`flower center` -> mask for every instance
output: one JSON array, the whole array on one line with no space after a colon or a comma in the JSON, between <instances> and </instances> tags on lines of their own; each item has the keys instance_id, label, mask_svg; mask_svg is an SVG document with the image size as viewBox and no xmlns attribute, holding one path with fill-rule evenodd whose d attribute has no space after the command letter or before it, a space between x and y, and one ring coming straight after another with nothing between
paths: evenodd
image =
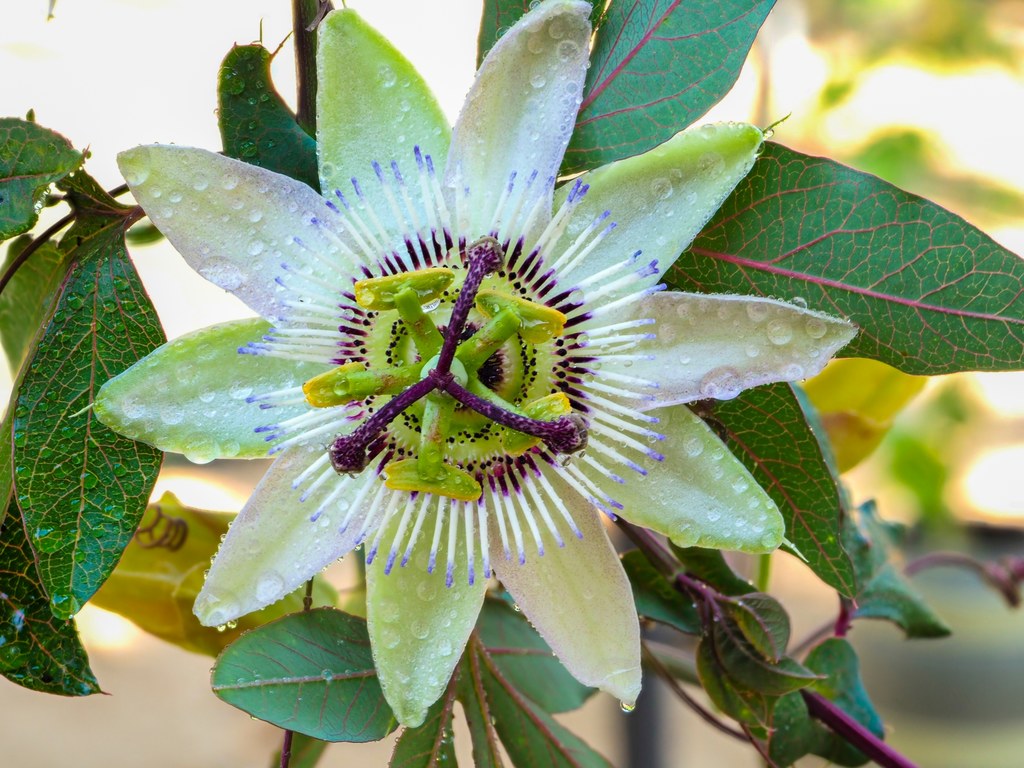
<instances>
[{"instance_id":1,"label":"flower center","mask_svg":"<svg viewBox=\"0 0 1024 768\"><path fill-rule=\"evenodd\" d=\"M467 271L443 332L431 319L424 306L439 300L456 277L450 268L431 268L357 281L354 300L366 311L395 311L415 350L418 361L369 370L363 363L348 363L307 381L302 388L308 402L315 407L329 407L382 395L392 396L350 434L336 438L327 451L332 465L338 473L359 473L379 451L380 438L391 423L414 406L423 410L419 416L419 447L415 457L392 460L384 466L385 484L395 490L431 493L463 501L475 501L483 494L478 480L450 461L449 441L457 408L471 411L501 429L501 447L507 455L517 456L542 442L554 454L571 454L584 448L588 439L584 419L572 413L568 397L558 392L522 405L511 403L485 381L495 375L488 363L514 337L523 345L539 345L561 336L567 318L556 309L493 289L480 290L485 277L501 268L504 254L498 240L485 236L466 248ZM487 320L466 337L472 308Z\"/></svg>"}]
</instances>

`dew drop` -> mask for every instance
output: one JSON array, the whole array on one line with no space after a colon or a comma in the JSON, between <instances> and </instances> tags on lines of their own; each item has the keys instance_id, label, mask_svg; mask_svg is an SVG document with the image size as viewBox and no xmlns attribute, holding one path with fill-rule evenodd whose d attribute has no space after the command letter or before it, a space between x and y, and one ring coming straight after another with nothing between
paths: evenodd
<instances>
[{"instance_id":1,"label":"dew drop","mask_svg":"<svg viewBox=\"0 0 1024 768\"><path fill-rule=\"evenodd\" d=\"M232 291L238 289L244 283L244 276L239 267L230 262L222 260L215 260L202 267L201 273L204 277L225 290Z\"/></svg>"},{"instance_id":2,"label":"dew drop","mask_svg":"<svg viewBox=\"0 0 1024 768\"><path fill-rule=\"evenodd\" d=\"M709 371L702 379L699 386L699 391L702 398L724 400L735 398L740 392L742 388L741 377L736 369L729 366L723 366Z\"/></svg>"},{"instance_id":3,"label":"dew drop","mask_svg":"<svg viewBox=\"0 0 1024 768\"><path fill-rule=\"evenodd\" d=\"M222 186L225 191L231 191L238 187L239 181L238 177L233 176L226 176L222 181Z\"/></svg>"},{"instance_id":4,"label":"dew drop","mask_svg":"<svg viewBox=\"0 0 1024 768\"><path fill-rule=\"evenodd\" d=\"M683 448L686 454L691 457L697 457L704 451L704 444L699 438L691 436L686 438L683 443Z\"/></svg>"},{"instance_id":5,"label":"dew drop","mask_svg":"<svg viewBox=\"0 0 1024 768\"><path fill-rule=\"evenodd\" d=\"M397 80L397 77L393 69L388 64L382 64L378 69L378 74L381 84L384 88L390 88L394 86Z\"/></svg>"},{"instance_id":6,"label":"dew drop","mask_svg":"<svg viewBox=\"0 0 1024 768\"><path fill-rule=\"evenodd\" d=\"M635 710L636 706L635 704L630 704L620 700L619 704L621 711L627 714L631 713Z\"/></svg>"},{"instance_id":7,"label":"dew drop","mask_svg":"<svg viewBox=\"0 0 1024 768\"><path fill-rule=\"evenodd\" d=\"M538 89L543 88L547 81L546 76L542 73L534 73L530 78L530 83L533 88Z\"/></svg>"},{"instance_id":8,"label":"dew drop","mask_svg":"<svg viewBox=\"0 0 1024 768\"><path fill-rule=\"evenodd\" d=\"M415 620L410 626L410 630L414 637L418 639L426 639L429 634L429 627L427 623L421 620Z\"/></svg>"},{"instance_id":9,"label":"dew drop","mask_svg":"<svg viewBox=\"0 0 1024 768\"><path fill-rule=\"evenodd\" d=\"M563 40L556 46L556 53L560 60L564 62L569 62L579 54L580 48L579 44L571 40Z\"/></svg>"},{"instance_id":10,"label":"dew drop","mask_svg":"<svg viewBox=\"0 0 1024 768\"><path fill-rule=\"evenodd\" d=\"M769 322L766 328L766 333L769 340L772 344L779 345L786 345L792 338L792 329L787 323L778 319L776 319Z\"/></svg>"},{"instance_id":11,"label":"dew drop","mask_svg":"<svg viewBox=\"0 0 1024 768\"><path fill-rule=\"evenodd\" d=\"M802 309L806 309L808 305L807 300L801 296L797 296L792 298L790 303Z\"/></svg>"},{"instance_id":12,"label":"dew drop","mask_svg":"<svg viewBox=\"0 0 1024 768\"><path fill-rule=\"evenodd\" d=\"M671 181L667 178L663 177L659 177L651 182L651 193L658 199L664 200L669 198L674 194L674 189Z\"/></svg>"},{"instance_id":13,"label":"dew drop","mask_svg":"<svg viewBox=\"0 0 1024 768\"><path fill-rule=\"evenodd\" d=\"M284 590L285 586L283 578L276 572L272 570L264 571L258 578L255 589L257 599L264 603L268 603L277 599L281 596Z\"/></svg>"},{"instance_id":14,"label":"dew drop","mask_svg":"<svg viewBox=\"0 0 1024 768\"><path fill-rule=\"evenodd\" d=\"M760 323L767 319L769 312L769 305L760 301L746 304L746 311L749 319L755 323Z\"/></svg>"},{"instance_id":15,"label":"dew drop","mask_svg":"<svg viewBox=\"0 0 1024 768\"><path fill-rule=\"evenodd\" d=\"M698 166L699 172L711 178L721 175L725 168L725 161L721 154L714 152L706 152L698 159Z\"/></svg>"},{"instance_id":16,"label":"dew drop","mask_svg":"<svg viewBox=\"0 0 1024 768\"><path fill-rule=\"evenodd\" d=\"M813 339L820 339L826 334L827 330L826 322L818 318L813 317L807 319L805 326L806 334Z\"/></svg>"}]
</instances>

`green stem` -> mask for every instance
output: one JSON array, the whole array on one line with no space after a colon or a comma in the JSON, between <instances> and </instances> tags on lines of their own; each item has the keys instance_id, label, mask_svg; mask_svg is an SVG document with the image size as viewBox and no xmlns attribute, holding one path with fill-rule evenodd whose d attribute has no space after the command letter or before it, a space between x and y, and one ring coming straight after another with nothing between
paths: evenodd
<instances>
[{"instance_id":1,"label":"green stem","mask_svg":"<svg viewBox=\"0 0 1024 768\"><path fill-rule=\"evenodd\" d=\"M772 557L772 553L766 553L758 556L758 570L755 583L757 590L761 592L767 592L769 586L771 573Z\"/></svg>"}]
</instances>

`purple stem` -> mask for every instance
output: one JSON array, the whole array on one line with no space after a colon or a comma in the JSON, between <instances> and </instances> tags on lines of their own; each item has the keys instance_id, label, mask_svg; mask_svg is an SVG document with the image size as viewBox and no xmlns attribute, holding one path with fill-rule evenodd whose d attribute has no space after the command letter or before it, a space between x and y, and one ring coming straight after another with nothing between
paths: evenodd
<instances>
[{"instance_id":1,"label":"purple stem","mask_svg":"<svg viewBox=\"0 0 1024 768\"><path fill-rule=\"evenodd\" d=\"M885 743L827 698L818 693L804 689L800 691L811 715L820 721L883 768L917 768L917 765Z\"/></svg>"},{"instance_id":2,"label":"purple stem","mask_svg":"<svg viewBox=\"0 0 1024 768\"><path fill-rule=\"evenodd\" d=\"M449 371L461 335L483 279L501 265L503 254L499 243L494 238L482 238L468 247L466 257L469 264L467 274L452 310L442 346L435 369L444 372Z\"/></svg>"}]
</instances>

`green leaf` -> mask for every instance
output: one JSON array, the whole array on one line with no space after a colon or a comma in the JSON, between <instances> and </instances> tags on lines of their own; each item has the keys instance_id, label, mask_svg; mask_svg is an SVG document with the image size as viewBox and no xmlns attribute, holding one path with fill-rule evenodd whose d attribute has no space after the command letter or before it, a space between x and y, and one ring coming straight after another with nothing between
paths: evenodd
<instances>
[{"instance_id":1,"label":"green leaf","mask_svg":"<svg viewBox=\"0 0 1024 768\"><path fill-rule=\"evenodd\" d=\"M302 129L294 115L276 91L271 80L270 72L271 54L261 45L234 46L223 60L218 76L218 121L225 155L289 176L303 182L315 189L319 189L315 140Z\"/></svg>"},{"instance_id":2,"label":"green leaf","mask_svg":"<svg viewBox=\"0 0 1024 768\"><path fill-rule=\"evenodd\" d=\"M698 547L678 547L670 543L670 547L685 567L687 572L706 582L724 595L742 595L754 592L754 585L737 575L726 562L720 550L707 549Z\"/></svg>"},{"instance_id":3,"label":"green leaf","mask_svg":"<svg viewBox=\"0 0 1024 768\"><path fill-rule=\"evenodd\" d=\"M30 122L14 118L0 118L0 241L29 230L35 224L48 187L81 165L82 157L63 136Z\"/></svg>"},{"instance_id":4,"label":"green leaf","mask_svg":"<svg viewBox=\"0 0 1024 768\"><path fill-rule=\"evenodd\" d=\"M240 618L236 626L218 629L201 625L191 609L204 581L204 574L234 516L184 507L169 491L157 502L148 506L136 532L113 572L93 598L93 604L124 616L145 631L188 650L216 656L243 632L282 616L302 609L305 586L267 608ZM314 580L313 605L334 605L337 598L335 590L318 576Z\"/></svg>"},{"instance_id":5,"label":"green leaf","mask_svg":"<svg viewBox=\"0 0 1024 768\"><path fill-rule=\"evenodd\" d=\"M568 174L586 170L651 149L694 122L725 95L737 78L758 30L772 7L775 0L722 0L712 3L695 0L626 0L610 4L596 33L580 111L561 172Z\"/></svg>"},{"instance_id":6,"label":"green leaf","mask_svg":"<svg viewBox=\"0 0 1024 768\"><path fill-rule=\"evenodd\" d=\"M883 723L869 698L861 680L858 659L852 646L844 638L830 638L811 650L805 661L807 667L828 677L812 686L820 693L829 699L879 738L884 738L884 728ZM829 737L816 747L813 752L839 765L856 766L867 762L866 758L846 741L837 735L829 732Z\"/></svg>"},{"instance_id":7,"label":"green leaf","mask_svg":"<svg viewBox=\"0 0 1024 768\"><path fill-rule=\"evenodd\" d=\"M794 692L780 697L776 704L773 715L774 730L769 741L769 755L777 766L790 766L800 758L819 749L825 749L825 741L829 739L830 732L810 716L807 706L800 692Z\"/></svg>"},{"instance_id":8,"label":"green leaf","mask_svg":"<svg viewBox=\"0 0 1024 768\"><path fill-rule=\"evenodd\" d=\"M752 593L738 598L728 605L731 616L746 639L762 657L771 661L779 661L784 655L790 638L790 624L788 615L780 603L769 595L761 593Z\"/></svg>"},{"instance_id":9,"label":"green leaf","mask_svg":"<svg viewBox=\"0 0 1024 768\"><path fill-rule=\"evenodd\" d=\"M453 710L455 701L456 683L453 679L444 695L429 709L424 723L418 727L405 729L398 740L388 768L436 768L440 765L457 766L452 726Z\"/></svg>"},{"instance_id":10,"label":"green leaf","mask_svg":"<svg viewBox=\"0 0 1024 768\"><path fill-rule=\"evenodd\" d=\"M75 614L105 580L129 541L144 510L160 464L160 452L117 435L97 421L89 409L99 385L156 347L164 339L157 317L124 248L124 232L130 221L129 211L104 195L84 173L78 173L65 187L79 215L59 245L71 266L52 318L42 336L19 391L14 416L15 490L54 616L67 618Z\"/></svg>"},{"instance_id":11,"label":"green leaf","mask_svg":"<svg viewBox=\"0 0 1024 768\"><path fill-rule=\"evenodd\" d=\"M594 691L579 683L554 656L548 646L522 615L514 611L506 602L498 600L485 600L477 626L477 630L491 661L507 682L548 712L557 713L579 708Z\"/></svg>"},{"instance_id":12,"label":"green leaf","mask_svg":"<svg viewBox=\"0 0 1024 768\"><path fill-rule=\"evenodd\" d=\"M877 359L908 373L935 374L966 370L1018 370L1024 357L1024 261L951 212L873 177L828 160L806 156L776 144L766 143L762 156L698 238L666 275L671 288L712 293L751 293L804 299L809 306L847 316L860 327L860 332L843 354Z\"/></svg>"},{"instance_id":13,"label":"green leaf","mask_svg":"<svg viewBox=\"0 0 1024 768\"><path fill-rule=\"evenodd\" d=\"M694 409L726 442L729 447L776 503L786 521L786 534L818 577L845 596L851 596L855 590L853 567L840 538L840 499L837 483L822 452L821 446L789 384L780 383L747 390L734 400L706 402Z\"/></svg>"},{"instance_id":14,"label":"green leaf","mask_svg":"<svg viewBox=\"0 0 1024 768\"><path fill-rule=\"evenodd\" d=\"M779 696L808 686L818 678L815 674L790 658L783 656L776 661L767 660L744 636L737 625L727 619L714 624L711 633L717 662L729 677L732 684L741 695L752 694Z\"/></svg>"},{"instance_id":15,"label":"green leaf","mask_svg":"<svg viewBox=\"0 0 1024 768\"><path fill-rule=\"evenodd\" d=\"M328 743L321 740L312 738L300 733L293 733L291 747L289 768L315 768L326 749ZM281 764L281 755L279 750L269 763L268 768L278 768Z\"/></svg>"},{"instance_id":16,"label":"green leaf","mask_svg":"<svg viewBox=\"0 0 1024 768\"><path fill-rule=\"evenodd\" d=\"M517 685L507 678L476 637L471 639L469 652L477 654L489 710L494 719L494 725L515 768L584 768L597 767L608 768L610 764L581 740L562 726L540 707L518 690Z\"/></svg>"},{"instance_id":17,"label":"green leaf","mask_svg":"<svg viewBox=\"0 0 1024 768\"><path fill-rule=\"evenodd\" d=\"M33 253L19 268L0 296L0 337L11 371L19 371L28 356L33 342L41 327L52 311L65 271L64 254L51 242L46 242ZM0 273L4 272L33 239L27 235L10 242L7 251L7 256Z\"/></svg>"},{"instance_id":18,"label":"green leaf","mask_svg":"<svg viewBox=\"0 0 1024 768\"><path fill-rule=\"evenodd\" d=\"M675 589L670 581L661 574L639 550L631 550L621 557L623 567L630 581L638 614L673 627L688 634L701 634L701 625L694 605Z\"/></svg>"},{"instance_id":19,"label":"green leaf","mask_svg":"<svg viewBox=\"0 0 1024 768\"><path fill-rule=\"evenodd\" d=\"M53 618L41 584L16 504L12 499L8 513L0 526L0 673L16 684L34 690L68 696L82 696L100 692L99 686L90 668L85 651L81 644L73 621Z\"/></svg>"},{"instance_id":20,"label":"green leaf","mask_svg":"<svg viewBox=\"0 0 1024 768\"><path fill-rule=\"evenodd\" d=\"M927 605L922 597L896 568L892 560L895 554L894 547L899 528L878 518L874 503L869 502L847 517L844 534L847 548L853 556L861 589L856 597L854 618L878 618L888 620L900 627L909 638L945 637L952 631Z\"/></svg>"},{"instance_id":21,"label":"green leaf","mask_svg":"<svg viewBox=\"0 0 1024 768\"><path fill-rule=\"evenodd\" d=\"M496 42L502 36L524 15L529 11L531 6L536 4L536 0L484 0L478 40L476 65L478 69L486 55ZM591 23L596 27L603 9L603 3L594 3L591 15Z\"/></svg>"},{"instance_id":22,"label":"green leaf","mask_svg":"<svg viewBox=\"0 0 1024 768\"><path fill-rule=\"evenodd\" d=\"M498 738L491 715L484 686L482 665L480 655L471 648L464 654L458 673L458 698L462 707L472 739L473 765L477 768L501 768L503 764Z\"/></svg>"},{"instance_id":23,"label":"green leaf","mask_svg":"<svg viewBox=\"0 0 1024 768\"><path fill-rule=\"evenodd\" d=\"M777 697L769 695L737 685L718 657L714 641L708 637L703 637L698 645L696 652L696 667L699 679L705 692L718 709L739 722L747 725L756 730L759 735L768 733L772 726L772 714Z\"/></svg>"},{"instance_id":24,"label":"green leaf","mask_svg":"<svg viewBox=\"0 0 1024 768\"><path fill-rule=\"evenodd\" d=\"M366 742L380 739L396 728L397 722L383 697L374 666L365 621L333 609L317 609L288 616L244 634L220 655L213 670L212 689L218 697L255 717L285 728L327 741Z\"/></svg>"}]
</instances>

